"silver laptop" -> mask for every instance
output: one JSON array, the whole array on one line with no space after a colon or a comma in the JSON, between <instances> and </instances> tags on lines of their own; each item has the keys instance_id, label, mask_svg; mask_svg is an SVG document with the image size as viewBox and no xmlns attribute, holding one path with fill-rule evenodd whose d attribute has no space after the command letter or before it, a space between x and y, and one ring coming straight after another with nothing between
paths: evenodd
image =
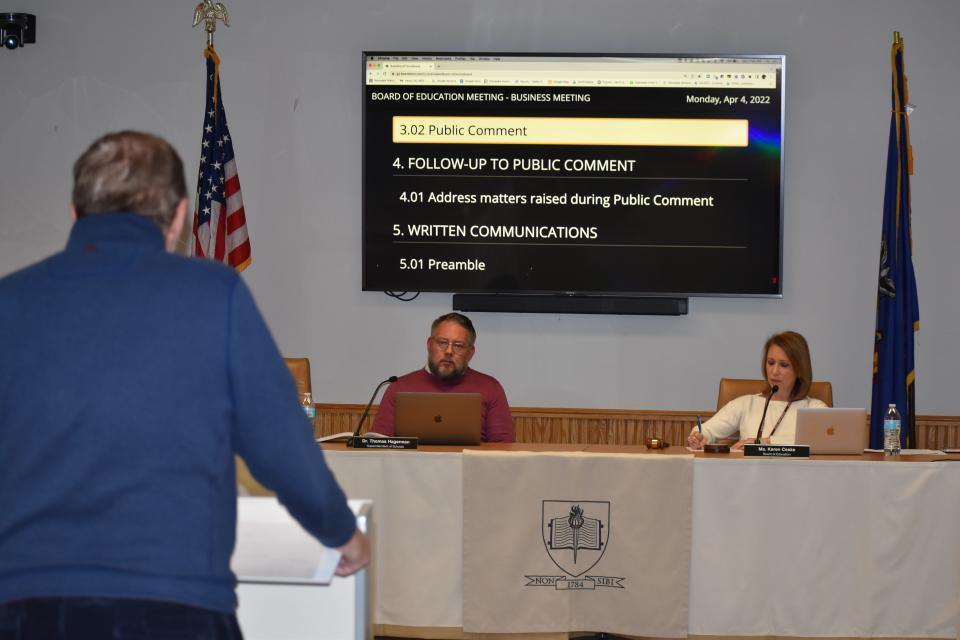
<instances>
[{"instance_id":1,"label":"silver laptop","mask_svg":"<svg viewBox=\"0 0 960 640\"><path fill-rule=\"evenodd\" d=\"M841 455L860 455L868 445L869 439L866 409L844 408L798 408L796 420L796 444L809 445L811 454L816 455L830 454Z\"/></svg>"},{"instance_id":2,"label":"silver laptop","mask_svg":"<svg viewBox=\"0 0 960 640\"><path fill-rule=\"evenodd\" d=\"M398 392L395 397L395 434L400 437L418 437L420 444L451 445L479 445L481 441L482 419L481 395L476 393L411 392Z\"/></svg>"}]
</instances>

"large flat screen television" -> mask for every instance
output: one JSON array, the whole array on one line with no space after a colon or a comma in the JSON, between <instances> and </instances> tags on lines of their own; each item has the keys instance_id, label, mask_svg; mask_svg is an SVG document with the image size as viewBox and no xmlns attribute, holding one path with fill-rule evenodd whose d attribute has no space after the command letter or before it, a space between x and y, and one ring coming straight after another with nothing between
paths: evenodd
<instances>
[{"instance_id":1,"label":"large flat screen television","mask_svg":"<svg viewBox=\"0 0 960 640\"><path fill-rule=\"evenodd\" d=\"M377 52L364 52L363 141L363 289L394 292L441 291L468 293L659 296L779 296L782 291L782 244L784 57L780 55L660 55Z\"/></svg>"}]
</instances>

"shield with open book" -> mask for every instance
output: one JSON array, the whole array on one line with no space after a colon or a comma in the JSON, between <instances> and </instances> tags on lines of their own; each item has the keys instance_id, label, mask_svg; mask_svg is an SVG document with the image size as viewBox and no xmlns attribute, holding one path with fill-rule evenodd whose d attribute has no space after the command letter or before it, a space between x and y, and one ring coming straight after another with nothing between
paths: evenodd
<instances>
[{"instance_id":1,"label":"shield with open book","mask_svg":"<svg viewBox=\"0 0 960 640\"><path fill-rule=\"evenodd\" d=\"M542 500L542 530L545 547L552 561L563 571L572 577L579 577L596 565L605 552L609 537L610 515L610 501L596 501Z\"/></svg>"}]
</instances>

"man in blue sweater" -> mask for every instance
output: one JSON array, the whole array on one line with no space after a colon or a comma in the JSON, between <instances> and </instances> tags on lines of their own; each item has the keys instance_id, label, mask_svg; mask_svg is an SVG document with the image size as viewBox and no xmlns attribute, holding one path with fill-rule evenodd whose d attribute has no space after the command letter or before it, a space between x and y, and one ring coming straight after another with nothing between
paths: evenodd
<instances>
[{"instance_id":1,"label":"man in blue sweater","mask_svg":"<svg viewBox=\"0 0 960 640\"><path fill-rule=\"evenodd\" d=\"M171 255L188 210L182 164L174 149L162 139L135 131L102 136L75 162L71 210L76 219L65 250L0 280L0 638L237 638L235 578L228 565L235 541L236 497L234 453L244 458L255 477L274 492L303 527L326 545L342 550L338 574L347 576L367 564L370 549L325 462L297 400L294 383L246 286L233 270L216 263Z\"/></svg>"}]
</instances>

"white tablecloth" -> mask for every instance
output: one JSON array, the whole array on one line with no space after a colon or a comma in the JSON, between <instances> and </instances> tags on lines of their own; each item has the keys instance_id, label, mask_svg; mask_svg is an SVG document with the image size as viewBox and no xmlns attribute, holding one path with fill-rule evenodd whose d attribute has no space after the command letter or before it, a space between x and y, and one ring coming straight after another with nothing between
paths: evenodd
<instances>
[{"instance_id":1,"label":"white tablecloth","mask_svg":"<svg viewBox=\"0 0 960 640\"><path fill-rule=\"evenodd\" d=\"M682 639L687 636L693 459L687 456L568 453L467 452L463 453L463 552L463 630L474 633L589 632L602 631L619 635ZM668 493L657 487L671 487Z\"/></svg>"},{"instance_id":2,"label":"white tablecloth","mask_svg":"<svg viewBox=\"0 0 960 640\"><path fill-rule=\"evenodd\" d=\"M749 459L695 459L688 629L691 635L757 635L849 637L874 636L956 638L960 614L960 462L889 462ZM371 498L378 505L374 623L412 627L462 627L462 470L460 453L329 451L326 458L350 497ZM647 487L643 490L670 492L671 487Z\"/></svg>"},{"instance_id":3,"label":"white tablecloth","mask_svg":"<svg viewBox=\"0 0 960 640\"><path fill-rule=\"evenodd\" d=\"M462 474L460 453L434 453L403 451L349 451L345 452L326 452L327 461L349 498L363 496L373 499L377 509L375 542L374 623L418 627L462 627Z\"/></svg>"},{"instance_id":4,"label":"white tablecloth","mask_svg":"<svg viewBox=\"0 0 960 640\"><path fill-rule=\"evenodd\" d=\"M690 634L858 637L922 637L955 638L960 617L960 462L891 462L795 460L732 460L698 459L694 471L693 549L691 555Z\"/></svg>"}]
</instances>

